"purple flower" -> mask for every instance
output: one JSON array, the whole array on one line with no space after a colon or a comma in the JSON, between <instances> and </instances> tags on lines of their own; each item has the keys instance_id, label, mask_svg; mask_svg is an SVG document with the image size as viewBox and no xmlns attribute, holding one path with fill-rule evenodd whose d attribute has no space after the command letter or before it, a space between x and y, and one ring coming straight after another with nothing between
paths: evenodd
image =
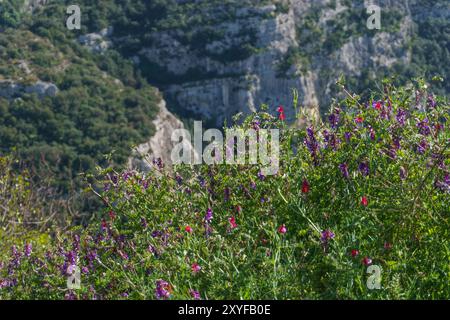
<instances>
[{"instance_id":1,"label":"purple flower","mask_svg":"<svg viewBox=\"0 0 450 320\"><path fill-rule=\"evenodd\" d=\"M349 177L348 165L344 163L340 165L339 164L339 169L340 169L344 178L348 179Z\"/></svg>"},{"instance_id":2,"label":"purple flower","mask_svg":"<svg viewBox=\"0 0 450 320\"><path fill-rule=\"evenodd\" d=\"M370 131L370 136L371 140L375 140L375 130L371 127L370 126L369 133Z\"/></svg>"},{"instance_id":3,"label":"purple flower","mask_svg":"<svg viewBox=\"0 0 450 320\"><path fill-rule=\"evenodd\" d=\"M158 159L153 159L153 164L159 168L159 169L163 169L164 167L164 166L163 162L161 158L156 158Z\"/></svg>"},{"instance_id":4,"label":"purple flower","mask_svg":"<svg viewBox=\"0 0 450 320\"><path fill-rule=\"evenodd\" d=\"M427 99L427 104L428 108L433 109L435 108L437 104L433 95L431 94L430 94Z\"/></svg>"},{"instance_id":5,"label":"purple flower","mask_svg":"<svg viewBox=\"0 0 450 320\"><path fill-rule=\"evenodd\" d=\"M206 184L206 183L203 177L199 176L198 178L200 187L203 188L205 188Z\"/></svg>"},{"instance_id":6,"label":"purple flower","mask_svg":"<svg viewBox=\"0 0 450 320\"><path fill-rule=\"evenodd\" d=\"M364 177L368 176L370 173L370 171L369 166L367 162L363 162L359 164L359 170Z\"/></svg>"},{"instance_id":7,"label":"purple flower","mask_svg":"<svg viewBox=\"0 0 450 320\"><path fill-rule=\"evenodd\" d=\"M255 120L254 122L253 120L252 126L255 131L258 131L260 128L260 121Z\"/></svg>"},{"instance_id":8,"label":"purple flower","mask_svg":"<svg viewBox=\"0 0 450 320\"><path fill-rule=\"evenodd\" d=\"M211 222L213 218L213 212L211 208L208 208L204 219L207 223Z\"/></svg>"},{"instance_id":9,"label":"purple flower","mask_svg":"<svg viewBox=\"0 0 450 320\"><path fill-rule=\"evenodd\" d=\"M32 244L27 244L29 243L25 244L24 249L24 254L26 257L30 257L32 250Z\"/></svg>"},{"instance_id":10,"label":"purple flower","mask_svg":"<svg viewBox=\"0 0 450 320\"><path fill-rule=\"evenodd\" d=\"M322 243L328 243L328 241L335 238L335 234L330 230L326 230L321 233L321 239Z\"/></svg>"},{"instance_id":11,"label":"purple flower","mask_svg":"<svg viewBox=\"0 0 450 320\"><path fill-rule=\"evenodd\" d=\"M324 139L327 144L326 147L329 148L330 148L336 151L340 143L340 141L334 133L330 134L327 130L324 130L323 135L324 135Z\"/></svg>"},{"instance_id":12,"label":"purple flower","mask_svg":"<svg viewBox=\"0 0 450 320\"><path fill-rule=\"evenodd\" d=\"M418 146L417 147L417 152L420 154L424 154L428 148L428 142L427 144L426 140L422 140Z\"/></svg>"},{"instance_id":13,"label":"purple flower","mask_svg":"<svg viewBox=\"0 0 450 320\"><path fill-rule=\"evenodd\" d=\"M77 297L75 293L71 290L69 292L65 294L65 300L77 300Z\"/></svg>"},{"instance_id":14,"label":"purple flower","mask_svg":"<svg viewBox=\"0 0 450 320\"><path fill-rule=\"evenodd\" d=\"M407 114L405 110L401 109L399 109L397 114L396 117L397 122L402 126L404 126L406 121L406 118Z\"/></svg>"},{"instance_id":15,"label":"purple flower","mask_svg":"<svg viewBox=\"0 0 450 320\"><path fill-rule=\"evenodd\" d=\"M401 139L397 137L394 137L393 140L393 146L395 150L400 150L401 148Z\"/></svg>"},{"instance_id":16,"label":"purple flower","mask_svg":"<svg viewBox=\"0 0 450 320\"><path fill-rule=\"evenodd\" d=\"M261 181L265 180L266 177L263 175L261 171L258 172L258 177Z\"/></svg>"},{"instance_id":17,"label":"purple flower","mask_svg":"<svg viewBox=\"0 0 450 320\"><path fill-rule=\"evenodd\" d=\"M178 185L181 185L183 182L183 178L177 173L175 177L176 182L177 180Z\"/></svg>"},{"instance_id":18,"label":"purple flower","mask_svg":"<svg viewBox=\"0 0 450 320\"><path fill-rule=\"evenodd\" d=\"M158 300L167 299L170 297L171 293L171 287L169 283L163 280L157 280L156 283L155 295Z\"/></svg>"},{"instance_id":19,"label":"purple flower","mask_svg":"<svg viewBox=\"0 0 450 320\"><path fill-rule=\"evenodd\" d=\"M340 111L339 107L338 109L337 107L336 110L335 108L331 114L330 113L329 120L331 128L336 129L338 126L340 119L340 115L339 117Z\"/></svg>"},{"instance_id":20,"label":"purple flower","mask_svg":"<svg viewBox=\"0 0 450 320\"><path fill-rule=\"evenodd\" d=\"M349 143L351 139L352 135L352 133L350 132L345 132L344 134L346 142Z\"/></svg>"},{"instance_id":21,"label":"purple flower","mask_svg":"<svg viewBox=\"0 0 450 320\"><path fill-rule=\"evenodd\" d=\"M317 158L319 149L319 145L316 139L314 131L312 127L308 127L310 128L307 128L307 136L304 142L308 149L314 161L315 166L316 165L318 164L318 160Z\"/></svg>"},{"instance_id":22,"label":"purple flower","mask_svg":"<svg viewBox=\"0 0 450 320\"><path fill-rule=\"evenodd\" d=\"M447 174L443 177L445 178L441 181L437 181L435 184L435 186L443 192L450 193L450 174Z\"/></svg>"},{"instance_id":23,"label":"purple flower","mask_svg":"<svg viewBox=\"0 0 450 320\"><path fill-rule=\"evenodd\" d=\"M198 291L194 290L190 290L190 294L193 299L196 300L200 300L201 298L200 293Z\"/></svg>"},{"instance_id":24,"label":"purple flower","mask_svg":"<svg viewBox=\"0 0 450 320\"><path fill-rule=\"evenodd\" d=\"M417 125L417 126L419 129L419 133L425 136L427 136L431 134L431 130L428 124L429 122L427 118L423 119L425 120L419 122Z\"/></svg>"}]
</instances>

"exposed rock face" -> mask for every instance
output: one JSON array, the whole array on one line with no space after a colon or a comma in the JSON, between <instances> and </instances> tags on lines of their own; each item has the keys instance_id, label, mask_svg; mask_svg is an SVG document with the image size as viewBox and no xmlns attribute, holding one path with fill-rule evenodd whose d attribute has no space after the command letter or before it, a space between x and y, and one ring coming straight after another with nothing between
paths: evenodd
<instances>
[{"instance_id":1,"label":"exposed rock face","mask_svg":"<svg viewBox=\"0 0 450 320\"><path fill-rule=\"evenodd\" d=\"M302 105L315 114L319 114L319 107L326 107L332 95L331 89L340 73L357 77L361 76L361 70L387 68L399 61L407 63L410 57L407 47L409 30L411 25L407 0L397 1L376 1L383 8L397 8L405 13L399 30L393 32L381 30L373 38L365 34L366 20L360 21L361 35L352 38L331 53L313 52L307 71L301 63L292 63L283 73L279 70L290 49L308 47L311 43L299 43L298 27L308 14L320 7L318 28L328 29L327 20L337 19L339 14L349 9L337 0L333 8L331 0L287 0L283 11L273 4L260 7L246 7L237 9L232 20L219 23L210 28L224 33L223 39L210 41L200 50L194 50L180 40L184 30L173 29L153 33L150 47L143 48L134 60L138 63L145 59L165 70L174 79L174 83L166 83L160 86L169 104L175 104L182 110L190 111L204 118L215 120L217 126L221 127L225 119L230 120L231 116L238 112L250 113L263 104L268 104L274 110L279 104L290 106L292 101L291 89L295 88L299 91ZM227 59L227 52L236 47L243 47L254 39L257 50L245 59ZM293 119L293 110L287 109L287 117ZM197 26L197 31L205 30L205 26ZM373 3L366 0L366 5ZM222 53L223 57L216 58Z\"/></svg>"},{"instance_id":2,"label":"exposed rock face","mask_svg":"<svg viewBox=\"0 0 450 320\"><path fill-rule=\"evenodd\" d=\"M58 89L56 85L48 82L38 81L36 83L27 85L14 81L10 80L0 80L0 96L7 99L11 99L19 97L24 94L38 94L39 98L43 98L47 96L53 97L57 95Z\"/></svg>"},{"instance_id":3,"label":"exposed rock face","mask_svg":"<svg viewBox=\"0 0 450 320\"><path fill-rule=\"evenodd\" d=\"M23 9L28 12L33 12L37 9L45 5L50 1L47 0L25 0L23 5Z\"/></svg>"},{"instance_id":4,"label":"exposed rock face","mask_svg":"<svg viewBox=\"0 0 450 320\"><path fill-rule=\"evenodd\" d=\"M112 42L109 39L113 32L113 28L109 27L104 29L97 33L92 33L80 36L78 40L81 44L87 47L92 51L96 53L103 53L112 46Z\"/></svg>"},{"instance_id":5,"label":"exposed rock face","mask_svg":"<svg viewBox=\"0 0 450 320\"><path fill-rule=\"evenodd\" d=\"M161 158L163 162L167 166L171 167L171 152L176 143L172 142L171 137L175 129L183 129L184 127L183 123L167 110L165 101L162 99L159 105L160 110L157 116L153 122L155 126L156 132L154 136L150 138L148 142L140 145L136 147L131 158L129 160L128 166L130 169L134 169L144 172L152 171L152 161L155 159ZM193 153L193 148L191 145L191 149Z\"/></svg>"}]
</instances>

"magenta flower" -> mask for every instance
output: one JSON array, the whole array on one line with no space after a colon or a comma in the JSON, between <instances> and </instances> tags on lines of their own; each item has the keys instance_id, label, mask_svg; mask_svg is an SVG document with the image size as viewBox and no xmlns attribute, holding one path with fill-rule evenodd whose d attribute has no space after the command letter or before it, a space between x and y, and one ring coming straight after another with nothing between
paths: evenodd
<instances>
[{"instance_id":1,"label":"magenta flower","mask_svg":"<svg viewBox=\"0 0 450 320\"><path fill-rule=\"evenodd\" d=\"M238 227L238 225L237 224L234 216L233 216L228 219L228 220L230 224L231 229L234 229Z\"/></svg>"},{"instance_id":2,"label":"magenta flower","mask_svg":"<svg viewBox=\"0 0 450 320\"><path fill-rule=\"evenodd\" d=\"M284 223L283 225L282 225L278 228L278 232L281 234L285 234L287 233L287 229Z\"/></svg>"},{"instance_id":3,"label":"magenta flower","mask_svg":"<svg viewBox=\"0 0 450 320\"><path fill-rule=\"evenodd\" d=\"M191 267L192 272L195 274L201 271L201 269L202 269L200 265L196 263L193 263Z\"/></svg>"},{"instance_id":4,"label":"magenta flower","mask_svg":"<svg viewBox=\"0 0 450 320\"><path fill-rule=\"evenodd\" d=\"M368 266L372 264L372 259L370 259L370 258L366 256L366 258L365 256L362 260L362 263L366 266Z\"/></svg>"}]
</instances>

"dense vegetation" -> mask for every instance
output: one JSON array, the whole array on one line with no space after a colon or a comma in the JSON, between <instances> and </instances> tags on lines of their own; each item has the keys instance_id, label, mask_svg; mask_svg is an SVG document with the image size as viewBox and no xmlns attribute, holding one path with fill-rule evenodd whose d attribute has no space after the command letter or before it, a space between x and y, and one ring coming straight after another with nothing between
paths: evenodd
<instances>
[{"instance_id":1,"label":"dense vegetation","mask_svg":"<svg viewBox=\"0 0 450 320\"><path fill-rule=\"evenodd\" d=\"M35 16L31 19L24 18L21 25L13 29L8 28L0 34L0 81L10 81L25 86L32 86L39 81L55 84L59 90L57 95L40 96L34 93L22 93L10 98L0 97L0 153L8 152L17 146L21 160L33 166L34 173L55 175L55 185L65 191L78 186L78 174L82 172L92 172L96 165L105 163L104 155L114 152L113 159L118 165L126 163L132 146L146 141L154 132L153 119L157 113L160 94L146 83L134 69L132 63L124 59L116 52L111 50L100 56L95 55L75 42L76 32L67 31L64 25L66 15L64 6L52 6L49 10Z\"/></svg>"},{"instance_id":2,"label":"dense vegetation","mask_svg":"<svg viewBox=\"0 0 450 320\"><path fill-rule=\"evenodd\" d=\"M245 119L243 127L256 129L277 128L281 130L281 168L275 176L263 176L258 166L244 165L178 166L175 174L166 172L157 161L153 172L144 176L137 172L117 172L109 168L101 171L103 190L99 195L105 207L86 230L74 229L43 244L33 239L25 241L19 238L0 264L0 298L91 299L259 299L263 298L292 299L355 299L384 298L407 299L448 299L450 290L450 210L450 133L449 129L450 105L447 101L430 93L423 81L407 88L396 88L385 81L383 90L365 103L357 96L348 93L348 98L332 106L326 123L311 123L306 130L290 128L282 121L263 110ZM366 285L369 265L381 266L381 290L371 290ZM67 290L66 279L77 267L81 269L81 289Z\"/></svg>"}]
</instances>

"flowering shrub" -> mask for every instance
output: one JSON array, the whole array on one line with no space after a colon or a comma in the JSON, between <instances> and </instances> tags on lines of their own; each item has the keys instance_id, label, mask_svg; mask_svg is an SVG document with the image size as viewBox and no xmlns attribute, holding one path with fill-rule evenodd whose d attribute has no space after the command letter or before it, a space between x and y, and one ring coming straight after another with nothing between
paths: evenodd
<instances>
[{"instance_id":1,"label":"flowering shrub","mask_svg":"<svg viewBox=\"0 0 450 320\"><path fill-rule=\"evenodd\" d=\"M446 299L450 292L450 231L449 227L450 205L449 147L450 137L448 122L450 109L447 101L429 94L423 82L409 88L396 88L385 82L384 92L364 104L353 94L332 107L325 123L309 123L306 129L290 128L285 122L283 106L273 110L277 117L265 112L256 113L243 121L243 128L281 128L280 171L274 176L263 176L258 167L249 165L183 166L174 168L174 173L164 170L162 161L154 161L155 171L145 174L127 171L119 174L111 169L102 170L102 192L91 189L104 201L105 209L86 230L76 229L50 246L35 253L30 245L13 248L0 266L0 298L93 299L403 299ZM381 290L370 290L367 285L367 267L372 265L381 267ZM81 269L81 289L68 290L66 281L75 265Z\"/></svg>"}]
</instances>

